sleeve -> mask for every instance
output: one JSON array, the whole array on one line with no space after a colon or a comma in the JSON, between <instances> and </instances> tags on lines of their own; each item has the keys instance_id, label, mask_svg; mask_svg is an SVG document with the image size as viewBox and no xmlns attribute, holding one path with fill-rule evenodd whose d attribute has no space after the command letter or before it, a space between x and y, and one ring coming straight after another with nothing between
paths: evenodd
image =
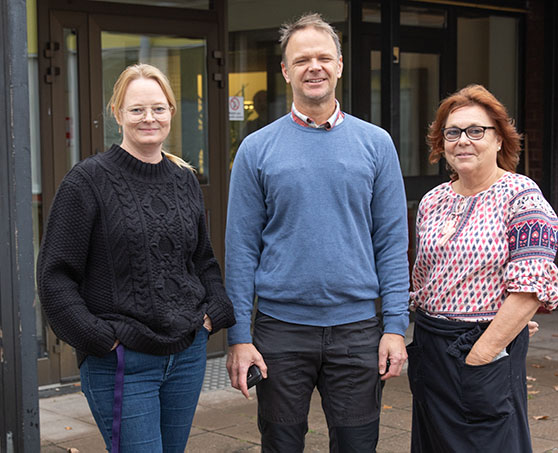
<instances>
[{"instance_id":1,"label":"sleeve","mask_svg":"<svg viewBox=\"0 0 558 453\"><path fill-rule=\"evenodd\" d=\"M111 349L116 339L114 331L109 322L96 316L89 311L85 301L81 296L79 290L85 275L91 236L96 216L96 203L92 193L86 194L87 190L65 179L58 189L51 208L37 263L37 284L42 308L50 325L57 337L79 350L89 354L100 356L107 354Z\"/></svg>"},{"instance_id":2,"label":"sleeve","mask_svg":"<svg viewBox=\"0 0 558 453\"><path fill-rule=\"evenodd\" d=\"M509 261L505 270L505 279L508 292L526 292L535 293L540 302L548 309L553 310L558 306L558 270L554 262L558 240L558 218L538 188L530 188L517 195L512 201L512 217L509 223L507 233L509 252Z\"/></svg>"},{"instance_id":3,"label":"sleeve","mask_svg":"<svg viewBox=\"0 0 558 453\"><path fill-rule=\"evenodd\" d=\"M195 251L193 255L193 261L197 275L206 291L206 296L204 301L207 305L206 313L210 317L212 324L212 335L221 329L229 327L233 325L235 321L232 304L226 293L223 283L222 277L219 265L212 248L207 230L204 204L202 193L196 180L195 182L198 190L200 213L198 221L198 243Z\"/></svg>"},{"instance_id":4,"label":"sleeve","mask_svg":"<svg viewBox=\"0 0 558 453\"><path fill-rule=\"evenodd\" d=\"M255 162L251 162L248 148L246 144L249 140L245 140L241 145L236 156L233 166L230 183L226 233L226 284L227 292L232 301L237 324L228 330L228 339L229 345L252 342L251 331L251 323L255 294L255 274L260 261L260 254L262 247L262 233L267 218L264 192L260 184Z\"/></svg>"},{"instance_id":5,"label":"sleeve","mask_svg":"<svg viewBox=\"0 0 558 453\"><path fill-rule=\"evenodd\" d=\"M409 323L409 280L407 206L403 180L396 151L391 139L388 135L381 146L382 159L376 170L371 209L373 225L372 236L377 272L379 282L384 326L384 332L404 335Z\"/></svg>"}]
</instances>

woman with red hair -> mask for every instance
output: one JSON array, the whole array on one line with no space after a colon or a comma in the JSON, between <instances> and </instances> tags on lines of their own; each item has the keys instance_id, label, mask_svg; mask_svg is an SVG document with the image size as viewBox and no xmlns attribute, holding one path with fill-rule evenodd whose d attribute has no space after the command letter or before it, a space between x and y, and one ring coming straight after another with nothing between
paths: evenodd
<instances>
[{"instance_id":1,"label":"woman with red hair","mask_svg":"<svg viewBox=\"0 0 558 453\"><path fill-rule=\"evenodd\" d=\"M434 188L421 201L417 217L417 256L413 272L413 291L411 295L411 309L417 311L413 341L408 347L409 363L408 375L413 396L412 452L510 452L524 453L532 451L528 423L525 361L529 338L528 322L540 306L555 310L558 303L558 270L554 264L558 235L558 218L533 181L515 172L519 159L520 138L505 108L490 92L480 85L470 85L442 101L428 135L432 164L445 157L451 181Z\"/></svg>"}]
</instances>

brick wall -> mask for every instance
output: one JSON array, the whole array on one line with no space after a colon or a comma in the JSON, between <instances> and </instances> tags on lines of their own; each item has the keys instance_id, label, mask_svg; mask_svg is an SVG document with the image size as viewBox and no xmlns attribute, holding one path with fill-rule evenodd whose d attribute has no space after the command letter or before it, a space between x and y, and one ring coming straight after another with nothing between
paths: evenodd
<instances>
[{"instance_id":1,"label":"brick wall","mask_svg":"<svg viewBox=\"0 0 558 453\"><path fill-rule=\"evenodd\" d=\"M528 161L525 166L526 171L530 177L538 183L542 181L543 171L543 122L544 110L543 106L544 98L544 0L534 0L529 2L529 11L527 15L526 32L525 66L525 131L528 142L524 145L528 146Z\"/></svg>"}]
</instances>

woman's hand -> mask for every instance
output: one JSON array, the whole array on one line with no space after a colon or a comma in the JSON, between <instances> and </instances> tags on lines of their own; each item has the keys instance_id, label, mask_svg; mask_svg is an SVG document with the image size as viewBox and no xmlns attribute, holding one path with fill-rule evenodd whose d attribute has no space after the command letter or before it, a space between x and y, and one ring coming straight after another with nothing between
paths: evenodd
<instances>
[{"instance_id":1,"label":"woman's hand","mask_svg":"<svg viewBox=\"0 0 558 453\"><path fill-rule=\"evenodd\" d=\"M473 347L465 359L465 363L472 366L478 366L483 365L489 363L493 360L493 356L490 352L482 350L478 345L478 341Z\"/></svg>"},{"instance_id":2,"label":"woman's hand","mask_svg":"<svg viewBox=\"0 0 558 453\"><path fill-rule=\"evenodd\" d=\"M530 321L541 304L534 293L510 293L498 311L495 317L485 331L475 343L465 360L466 364L477 366L489 363L513 340ZM534 333L539 326L533 326ZM529 329L531 334L531 327L529 324Z\"/></svg>"},{"instance_id":3,"label":"woman's hand","mask_svg":"<svg viewBox=\"0 0 558 453\"><path fill-rule=\"evenodd\" d=\"M116 339L114 344L113 345L111 349L111 351L115 350L120 343L118 339Z\"/></svg>"},{"instance_id":4,"label":"woman's hand","mask_svg":"<svg viewBox=\"0 0 558 453\"><path fill-rule=\"evenodd\" d=\"M527 325L528 325L529 333L529 337L531 337L536 334L535 333L539 331L539 325L537 322L533 321L529 321Z\"/></svg>"},{"instance_id":5,"label":"woman's hand","mask_svg":"<svg viewBox=\"0 0 558 453\"><path fill-rule=\"evenodd\" d=\"M212 323L210 317L206 314L205 313L203 320L203 327L209 332L213 331L212 330Z\"/></svg>"}]
</instances>

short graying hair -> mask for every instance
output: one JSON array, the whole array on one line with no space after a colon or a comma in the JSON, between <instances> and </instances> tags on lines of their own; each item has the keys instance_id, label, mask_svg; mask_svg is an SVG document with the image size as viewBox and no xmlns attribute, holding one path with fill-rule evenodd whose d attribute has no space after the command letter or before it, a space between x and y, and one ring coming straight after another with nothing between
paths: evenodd
<instances>
[{"instance_id":1,"label":"short graying hair","mask_svg":"<svg viewBox=\"0 0 558 453\"><path fill-rule=\"evenodd\" d=\"M304 13L299 19L294 22L282 24L279 31L280 35L279 42L281 46L282 60L284 64L286 64L285 57L285 53L288 42L295 32L310 27L312 27L318 30L325 32L331 36L335 44L337 53L339 59L342 55L341 46L338 35L333 27L323 19L320 13Z\"/></svg>"}]
</instances>

